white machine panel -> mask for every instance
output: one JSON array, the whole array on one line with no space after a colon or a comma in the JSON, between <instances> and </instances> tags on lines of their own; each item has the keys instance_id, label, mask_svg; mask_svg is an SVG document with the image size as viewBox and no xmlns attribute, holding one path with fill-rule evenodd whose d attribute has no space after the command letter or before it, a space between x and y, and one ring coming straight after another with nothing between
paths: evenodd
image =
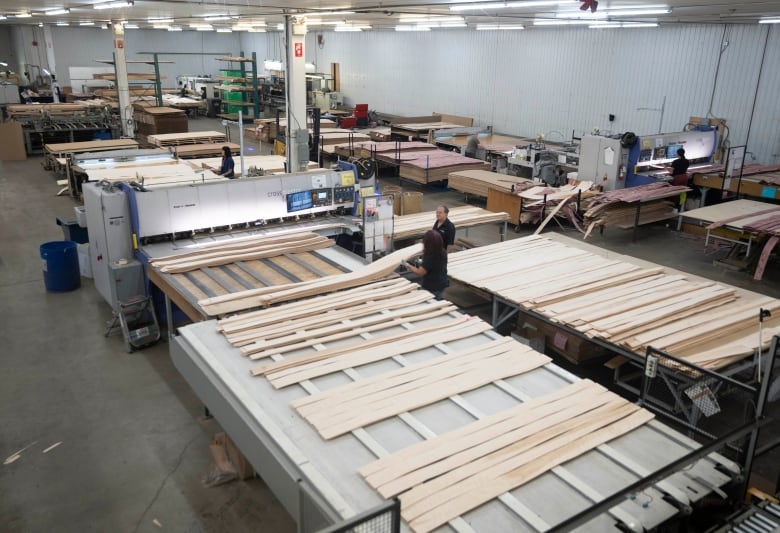
<instances>
[{"instance_id":1,"label":"white machine panel","mask_svg":"<svg viewBox=\"0 0 780 533\"><path fill-rule=\"evenodd\" d=\"M260 219L269 220L287 216L283 187L282 178L278 177L270 177L272 178L259 179L253 180L255 199L255 206L250 218L256 220Z\"/></svg>"},{"instance_id":2,"label":"white machine panel","mask_svg":"<svg viewBox=\"0 0 780 533\"><path fill-rule=\"evenodd\" d=\"M165 233L189 231L196 229L213 225L209 222L212 217L205 218L201 208L200 200L199 187L186 187L184 188L174 187L166 189L168 196L171 225L171 231Z\"/></svg>"}]
</instances>

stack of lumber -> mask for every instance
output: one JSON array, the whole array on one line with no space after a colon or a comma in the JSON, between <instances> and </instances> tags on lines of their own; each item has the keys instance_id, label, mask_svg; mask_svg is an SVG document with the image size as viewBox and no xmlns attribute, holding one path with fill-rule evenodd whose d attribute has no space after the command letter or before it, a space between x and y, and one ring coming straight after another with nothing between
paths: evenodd
<instances>
[{"instance_id":1,"label":"stack of lumber","mask_svg":"<svg viewBox=\"0 0 780 533\"><path fill-rule=\"evenodd\" d=\"M451 172L462 170L489 170L489 165L482 160L466 157L457 153L440 150L436 153L427 153L423 156L404 160L400 165L399 173L400 177L424 184L446 180ZM416 155L412 153L408 155Z\"/></svg>"},{"instance_id":2,"label":"stack of lumber","mask_svg":"<svg viewBox=\"0 0 780 533\"><path fill-rule=\"evenodd\" d=\"M370 140L369 136L361 133L357 133L344 129L321 129L320 137L317 140L320 146L330 146L350 142L362 142Z\"/></svg>"},{"instance_id":3,"label":"stack of lumber","mask_svg":"<svg viewBox=\"0 0 780 533\"><path fill-rule=\"evenodd\" d=\"M253 135L254 139L263 142L271 142L278 137L279 134L284 134L287 126L287 119L282 117L279 121L279 127L277 132L276 119L254 119L253 126L245 128L245 131ZM320 128L332 128L336 126L335 121L328 119L320 119ZM307 124L310 131L314 125L310 119Z\"/></svg>"},{"instance_id":4,"label":"stack of lumber","mask_svg":"<svg viewBox=\"0 0 780 533\"><path fill-rule=\"evenodd\" d=\"M200 132L161 134L150 135L147 139L148 143L155 146L164 147L185 145L200 144L223 143L226 141L226 134L214 131L203 131Z\"/></svg>"},{"instance_id":5,"label":"stack of lumber","mask_svg":"<svg viewBox=\"0 0 780 533\"><path fill-rule=\"evenodd\" d=\"M43 165L46 170L56 169L59 165L57 158L65 158L70 155L88 152L97 152L138 148L138 142L130 139L113 139L111 140L104 140L88 141L68 143L53 143L44 145L44 160Z\"/></svg>"},{"instance_id":6,"label":"stack of lumber","mask_svg":"<svg viewBox=\"0 0 780 533\"><path fill-rule=\"evenodd\" d=\"M395 150L386 151L375 154L375 160L394 165L398 165L400 162L415 160L425 156L436 156L442 152L442 150L434 146L429 144L427 149L416 149L408 151L403 151L399 152Z\"/></svg>"},{"instance_id":7,"label":"stack of lumber","mask_svg":"<svg viewBox=\"0 0 780 533\"><path fill-rule=\"evenodd\" d=\"M742 291L708 281L692 281L687 275L667 273L663 267L645 268L620 260L612 259L537 236L532 236L451 254L447 270L450 278L494 295L574 329L587 338L597 338L642 356L650 345L705 368L718 369L751 355L756 346L759 308L769 309L773 316L764 322L764 348L768 347L771 336L780 332L780 300Z\"/></svg>"},{"instance_id":8,"label":"stack of lumber","mask_svg":"<svg viewBox=\"0 0 780 533\"><path fill-rule=\"evenodd\" d=\"M393 238L397 240L421 238L425 232L431 228L435 219L435 212L425 212L409 215L395 216L393 220L394 227ZM503 222L507 220L508 214L501 212L497 213L473 206L459 206L451 208L448 217L458 229L474 226L481 224Z\"/></svg>"},{"instance_id":9,"label":"stack of lumber","mask_svg":"<svg viewBox=\"0 0 780 533\"><path fill-rule=\"evenodd\" d=\"M205 100L175 95L162 94L163 102L166 106L185 110L195 108L205 108L206 104Z\"/></svg>"},{"instance_id":10,"label":"stack of lumber","mask_svg":"<svg viewBox=\"0 0 780 533\"><path fill-rule=\"evenodd\" d=\"M184 110L167 107L145 107L140 110L136 108L133 114L133 118L136 124L136 134L148 137L152 135L176 133L184 133L188 131L188 121Z\"/></svg>"},{"instance_id":11,"label":"stack of lumber","mask_svg":"<svg viewBox=\"0 0 780 533\"><path fill-rule=\"evenodd\" d=\"M314 233L305 232L291 235L269 236L261 236L248 239L242 239L238 242L230 241L217 243L201 247L196 250L175 255L151 259L149 263L164 273L182 273L202 268L223 265L237 261L249 261L292 253L315 250L329 247L334 245L334 241Z\"/></svg>"},{"instance_id":12,"label":"stack of lumber","mask_svg":"<svg viewBox=\"0 0 780 533\"><path fill-rule=\"evenodd\" d=\"M404 152L427 151L432 151L437 149L435 146L428 143L418 141L404 142L391 142L361 142L337 144L333 147L335 153L343 157L350 157L369 158L380 155L389 155L393 158L396 153Z\"/></svg>"},{"instance_id":13,"label":"stack of lumber","mask_svg":"<svg viewBox=\"0 0 780 533\"><path fill-rule=\"evenodd\" d=\"M582 381L548 394L530 399L516 406L399 450L361 468L360 473L384 498L399 497L402 506L401 514L412 530L418 533L431 531L483 504L523 485L551 470L651 421L654 415L589 381ZM330 398L348 387L358 388L365 381L309 397L297 402L299 411L331 404L336 409L342 407Z\"/></svg>"},{"instance_id":14,"label":"stack of lumber","mask_svg":"<svg viewBox=\"0 0 780 533\"><path fill-rule=\"evenodd\" d=\"M506 192L518 192L534 186L533 180L506 175L484 170L458 170L460 171L451 172L448 177L448 188L470 195L487 198L488 194L488 189L497 189Z\"/></svg>"},{"instance_id":15,"label":"stack of lumber","mask_svg":"<svg viewBox=\"0 0 780 533\"><path fill-rule=\"evenodd\" d=\"M7 115L11 119L16 118L50 116L65 116L84 115L93 110L91 106L78 103L59 103L55 104L11 104L5 107Z\"/></svg>"},{"instance_id":16,"label":"stack of lumber","mask_svg":"<svg viewBox=\"0 0 780 533\"><path fill-rule=\"evenodd\" d=\"M223 146L228 146L234 156L240 152L240 145L233 143L226 142L224 143L211 143L184 145L174 146L173 150L176 157L182 159L213 157L221 154Z\"/></svg>"},{"instance_id":17,"label":"stack of lumber","mask_svg":"<svg viewBox=\"0 0 780 533\"><path fill-rule=\"evenodd\" d=\"M522 208L519 219L520 223L531 224L541 224L536 233L542 230L551 217L555 217L559 212L578 229L580 230L574 207L577 198L587 198L596 193L591 190L594 182L572 180L572 182L559 187L539 186L532 186L518 193L522 200Z\"/></svg>"},{"instance_id":18,"label":"stack of lumber","mask_svg":"<svg viewBox=\"0 0 780 533\"><path fill-rule=\"evenodd\" d=\"M394 276L394 272L399 266L402 260L408 260L420 254L423 247L419 244L396 251L354 272L328 276L316 280L243 291L229 295L205 299L198 302L203 311L210 316L217 316L257 307L267 307L271 305L286 302L320 294L333 292L362 285L371 282Z\"/></svg>"},{"instance_id":19,"label":"stack of lumber","mask_svg":"<svg viewBox=\"0 0 780 533\"><path fill-rule=\"evenodd\" d=\"M263 175L274 174L282 174L286 173L285 169L286 157L277 155L259 155L247 156L243 156L245 169L250 176L249 169L254 168L263 171ZM194 169L216 169L220 168L221 162L221 157L215 157L213 158L201 158L193 160L185 160L184 162L191 165ZM235 170L236 178L241 176L239 160L236 157L235 162L236 165ZM308 162L308 170L312 170L320 168L316 162Z\"/></svg>"},{"instance_id":20,"label":"stack of lumber","mask_svg":"<svg viewBox=\"0 0 780 533\"><path fill-rule=\"evenodd\" d=\"M624 229L633 228L636 218L637 203L641 203L639 225L672 218L677 215L676 206L676 200L681 194L691 190L686 186L674 186L664 182L650 184L605 192L590 199L588 208L584 214L584 221L587 227L586 238L595 226L612 226Z\"/></svg>"}]
</instances>

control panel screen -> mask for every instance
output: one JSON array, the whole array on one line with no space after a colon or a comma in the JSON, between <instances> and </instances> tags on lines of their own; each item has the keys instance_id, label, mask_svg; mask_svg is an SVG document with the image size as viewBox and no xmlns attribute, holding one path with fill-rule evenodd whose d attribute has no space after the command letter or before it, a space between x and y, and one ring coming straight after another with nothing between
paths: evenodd
<instances>
[{"instance_id":1,"label":"control panel screen","mask_svg":"<svg viewBox=\"0 0 780 533\"><path fill-rule=\"evenodd\" d=\"M301 192L292 193L286 195L287 209L288 212L293 212L312 208L313 206L312 191L299 191Z\"/></svg>"},{"instance_id":2,"label":"control panel screen","mask_svg":"<svg viewBox=\"0 0 780 533\"><path fill-rule=\"evenodd\" d=\"M683 144L677 144L673 145L668 145L667 150L666 157L669 159L675 159L678 157L677 152L679 149L683 148Z\"/></svg>"}]
</instances>

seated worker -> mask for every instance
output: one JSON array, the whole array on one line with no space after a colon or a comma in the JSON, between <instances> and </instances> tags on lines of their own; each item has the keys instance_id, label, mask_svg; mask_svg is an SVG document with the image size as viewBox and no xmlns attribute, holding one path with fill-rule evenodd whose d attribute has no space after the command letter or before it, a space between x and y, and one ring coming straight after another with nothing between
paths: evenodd
<instances>
[{"instance_id":1,"label":"seated worker","mask_svg":"<svg viewBox=\"0 0 780 533\"><path fill-rule=\"evenodd\" d=\"M236 178L234 170L235 165L234 161L232 157L231 150L229 146L222 146L222 152L223 152L221 164L219 171L212 169L218 175L232 179Z\"/></svg>"},{"instance_id":2,"label":"seated worker","mask_svg":"<svg viewBox=\"0 0 780 533\"><path fill-rule=\"evenodd\" d=\"M688 185L688 176L687 171L690 164L689 160L685 156L685 150L681 148L677 150L678 158L671 162L670 174L672 175L672 185Z\"/></svg>"}]
</instances>

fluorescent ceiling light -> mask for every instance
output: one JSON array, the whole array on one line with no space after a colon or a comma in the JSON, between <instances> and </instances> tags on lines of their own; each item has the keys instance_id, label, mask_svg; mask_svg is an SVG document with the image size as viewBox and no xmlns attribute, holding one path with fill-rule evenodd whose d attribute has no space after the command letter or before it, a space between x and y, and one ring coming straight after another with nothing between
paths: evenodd
<instances>
[{"instance_id":1,"label":"fluorescent ceiling light","mask_svg":"<svg viewBox=\"0 0 780 533\"><path fill-rule=\"evenodd\" d=\"M129 7L133 5L133 0L124 0L122 1L115 1L103 3L95 4L93 5L94 9L108 9Z\"/></svg>"},{"instance_id":2,"label":"fluorescent ceiling light","mask_svg":"<svg viewBox=\"0 0 780 533\"><path fill-rule=\"evenodd\" d=\"M605 22L603 23L596 23L589 25L589 29L602 29L625 28L651 28L658 27L658 23L646 23L614 22Z\"/></svg>"},{"instance_id":3,"label":"fluorescent ceiling light","mask_svg":"<svg viewBox=\"0 0 780 533\"><path fill-rule=\"evenodd\" d=\"M430 27L424 26L401 25L397 25L396 27L395 25L395 31L430 31Z\"/></svg>"},{"instance_id":4,"label":"fluorescent ceiling light","mask_svg":"<svg viewBox=\"0 0 780 533\"><path fill-rule=\"evenodd\" d=\"M157 18L151 17L146 20L151 23L170 23L174 22L174 19L169 17L161 17Z\"/></svg>"},{"instance_id":5,"label":"fluorescent ceiling light","mask_svg":"<svg viewBox=\"0 0 780 533\"><path fill-rule=\"evenodd\" d=\"M362 26L336 26L333 31L340 32L361 32L363 28L370 29L370 25L369 27Z\"/></svg>"},{"instance_id":6,"label":"fluorescent ceiling light","mask_svg":"<svg viewBox=\"0 0 780 533\"><path fill-rule=\"evenodd\" d=\"M284 29L284 24L280 23L276 25L276 29L280 31L283 31Z\"/></svg>"},{"instance_id":7,"label":"fluorescent ceiling light","mask_svg":"<svg viewBox=\"0 0 780 533\"><path fill-rule=\"evenodd\" d=\"M67 22L58 22L57 21L56 26L65 27L69 26L69 23Z\"/></svg>"},{"instance_id":8,"label":"fluorescent ceiling light","mask_svg":"<svg viewBox=\"0 0 780 533\"><path fill-rule=\"evenodd\" d=\"M243 30L249 33L266 33L266 29L264 28L253 28L255 27L245 30Z\"/></svg>"},{"instance_id":9,"label":"fluorescent ceiling light","mask_svg":"<svg viewBox=\"0 0 780 533\"><path fill-rule=\"evenodd\" d=\"M493 9L518 8L535 7L553 6L567 3L569 0L531 0L533 1L521 2L489 2L466 4L451 6L450 11L475 11Z\"/></svg>"},{"instance_id":10,"label":"fluorescent ceiling light","mask_svg":"<svg viewBox=\"0 0 780 533\"><path fill-rule=\"evenodd\" d=\"M356 13L353 11L317 11L313 12L310 12L299 14L305 17L312 16L320 16L343 15L350 15Z\"/></svg>"},{"instance_id":11,"label":"fluorescent ceiling light","mask_svg":"<svg viewBox=\"0 0 780 533\"><path fill-rule=\"evenodd\" d=\"M399 18L401 23L405 24L409 23L434 22L463 22L464 18L461 16L430 16L408 15L401 15Z\"/></svg>"},{"instance_id":12,"label":"fluorescent ceiling light","mask_svg":"<svg viewBox=\"0 0 780 533\"><path fill-rule=\"evenodd\" d=\"M92 21L84 21L79 23L79 26L94 26L95 23Z\"/></svg>"},{"instance_id":13,"label":"fluorescent ceiling light","mask_svg":"<svg viewBox=\"0 0 780 533\"><path fill-rule=\"evenodd\" d=\"M214 27L210 26L197 26L193 28L197 31L212 31Z\"/></svg>"},{"instance_id":14,"label":"fluorescent ceiling light","mask_svg":"<svg viewBox=\"0 0 780 533\"><path fill-rule=\"evenodd\" d=\"M16 18L29 18L33 16L29 13L20 13L22 14L17 14L13 16Z\"/></svg>"},{"instance_id":15,"label":"fluorescent ceiling light","mask_svg":"<svg viewBox=\"0 0 780 533\"><path fill-rule=\"evenodd\" d=\"M0 61L0 66L5 67L9 66L8 65L8 63Z\"/></svg>"},{"instance_id":16,"label":"fluorescent ceiling light","mask_svg":"<svg viewBox=\"0 0 780 533\"><path fill-rule=\"evenodd\" d=\"M45 15L59 15L66 14L70 13L70 9L64 8L60 9L55 9L47 11L44 12Z\"/></svg>"},{"instance_id":17,"label":"fluorescent ceiling light","mask_svg":"<svg viewBox=\"0 0 780 533\"><path fill-rule=\"evenodd\" d=\"M136 24L128 23L130 24L125 24L124 27L126 29L139 29L139 26Z\"/></svg>"},{"instance_id":18,"label":"fluorescent ceiling light","mask_svg":"<svg viewBox=\"0 0 780 533\"><path fill-rule=\"evenodd\" d=\"M169 26L168 28L167 26L167 31L172 32L179 32L183 31L182 27L178 26Z\"/></svg>"},{"instance_id":19,"label":"fluorescent ceiling light","mask_svg":"<svg viewBox=\"0 0 780 533\"><path fill-rule=\"evenodd\" d=\"M780 23L780 17L775 17L771 18L764 18L759 20L758 23L761 24L776 24Z\"/></svg>"},{"instance_id":20,"label":"fluorescent ceiling light","mask_svg":"<svg viewBox=\"0 0 780 533\"><path fill-rule=\"evenodd\" d=\"M204 19L203 20L211 22L212 21L222 21L229 20L232 18L229 16L221 15L219 16L210 16L204 17Z\"/></svg>"},{"instance_id":21,"label":"fluorescent ceiling light","mask_svg":"<svg viewBox=\"0 0 780 533\"><path fill-rule=\"evenodd\" d=\"M562 20L534 20L533 24L536 26L551 26L574 25L589 25L594 23L589 20Z\"/></svg>"},{"instance_id":22,"label":"fluorescent ceiling light","mask_svg":"<svg viewBox=\"0 0 780 533\"><path fill-rule=\"evenodd\" d=\"M8 18L4 15L0 15L0 20L5 20Z\"/></svg>"},{"instance_id":23,"label":"fluorescent ceiling light","mask_svg":"<svg viewBox=\"0 0 780 533\"><path fill-rule=\"evenodd\" d=\"M154 29L162 29L166 30L170 28L171 26L168 24L153 24L152 27Z\"/></svg>"},{"instance_id":24,"label":"fluorescent ceiling light","mask_svg":"<svg viewBox=\"0 0 780 533\"><path fill-rule=\"evenodd\" d=\"M233 30L229 28L217 28L216 31L218 33L232 33Z\"/></svg>"},{"instance_id":25,"label":"fluorescent ceiling light","mask_svg":"<svg viewBox=\"0 0 780 533\"><path fill-rule=\"evenodd\" d=\"M526 27L520 24L477 24L476 30L522 30Z\"/></svg>"},{"instance_id":26,"label":"fluorescent ceiling light","mask_svg":"<svg viewBox=\"0 0 780 533\"><path fill-rule=\"evenodd\" d=\"M598 11L594 13L577 10L569 10L557 13L556 18L582 19L592 19L627 16L639 16L669 14L672 10L668 6L662 5L648 5L640 6L620 6Z\"/></svg>"}]
</instances>

